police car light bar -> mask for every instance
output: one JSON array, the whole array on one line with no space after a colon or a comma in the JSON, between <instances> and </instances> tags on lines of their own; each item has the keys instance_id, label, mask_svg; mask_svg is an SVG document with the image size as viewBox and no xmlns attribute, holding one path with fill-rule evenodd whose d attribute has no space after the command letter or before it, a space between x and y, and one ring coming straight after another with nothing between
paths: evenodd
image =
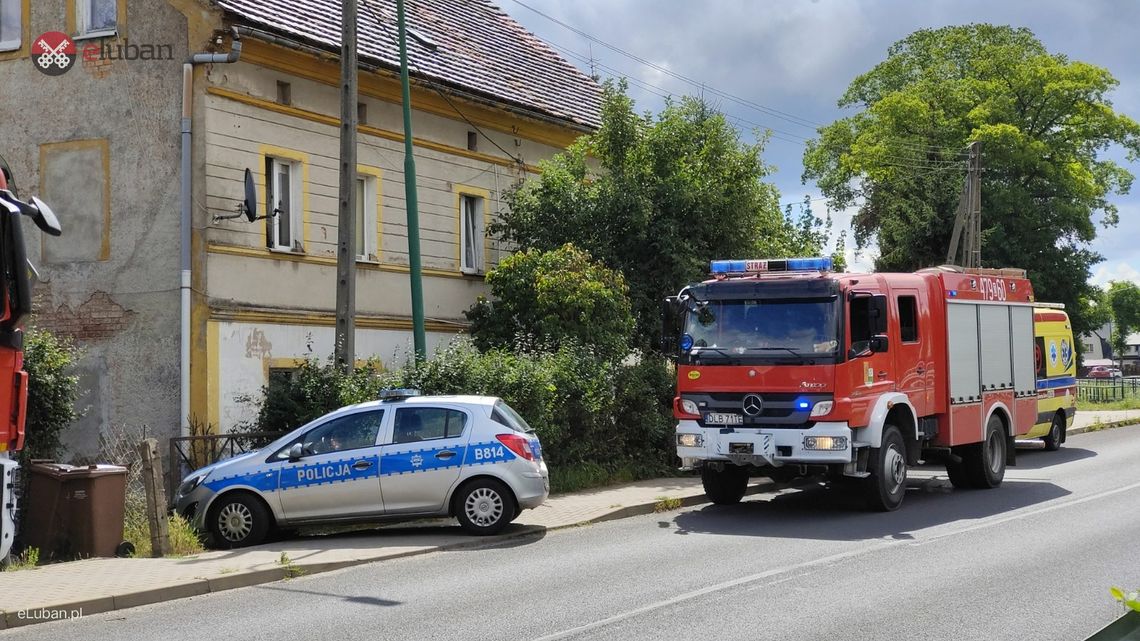
<instances>
[{"instance_id":1,"label":"police car light bar","mask_svg":"<svg viewBox=\"0 0 1140 641\"><path fill-rule=\"evenodd\" d=\"M384 401L397 401L405 398L421 396L421 392L416 389L385 389L379 391L379 400Z\"/></svg>"},{"instance_id":2,"label":"police car light bar","mask_svg":"<svg viewBox=\"0 0 1140 641\"><path fill-rule=\"evenodd\" d=\"M763 260L717 260L711 261L710 268L711 273L715 275L724 274L744 274L768 272L803 271L829 271L832 267L832 259L828 257L814 257L808 258L769 259Z\"/></svg>"}]
</instances>

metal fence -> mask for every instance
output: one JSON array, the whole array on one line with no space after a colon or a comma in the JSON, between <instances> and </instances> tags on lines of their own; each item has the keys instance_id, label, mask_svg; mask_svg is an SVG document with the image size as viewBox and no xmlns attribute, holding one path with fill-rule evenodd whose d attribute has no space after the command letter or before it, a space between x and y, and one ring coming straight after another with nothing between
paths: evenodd
<instances>
[{"instance_id":1,"label":"metal fence","mask_svg":"<svg viewBox=\"0 0 1140 641\"><path fill-rule=\"evenodd\" d=\"M198 468L262 447L282 435L278 432L246 432L226 434L210 434L169 438L167 492L168 502L172 503L178 487L185 475Z\"/></svg>"},{"instance_id":2,"label":"metal fence","mask_svg":"<svg viewBox=\"0 0 1140 641\"><path fill-rule=\"evenodd\" d=\"M1140 397L1140 378L1091 379L1087 378L1078 380L1078 398L1090 402L1111 402Z\"/></svg>"}]
</instances>

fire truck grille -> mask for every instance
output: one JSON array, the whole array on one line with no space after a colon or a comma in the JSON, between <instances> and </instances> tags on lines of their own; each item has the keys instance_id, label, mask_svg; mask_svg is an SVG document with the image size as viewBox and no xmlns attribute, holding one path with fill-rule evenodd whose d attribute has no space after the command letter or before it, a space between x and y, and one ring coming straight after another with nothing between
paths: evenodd
<instances>
[{"instance_id":1,"label":"fire truck grille","mask_svg":"<svg viewBox=\"0 0 1140 641\"><path fill-rule=\"evenodd\" d=\"M729 393L685 393L682 398L694 401L702 414L697 423L704 427L733 426L787 428L802 427L809 420L811 408L818 402L832 399L832 394L764 393L733 392ZM726 420L726 415L733 417Z\"/></svg>"}]
</instances>

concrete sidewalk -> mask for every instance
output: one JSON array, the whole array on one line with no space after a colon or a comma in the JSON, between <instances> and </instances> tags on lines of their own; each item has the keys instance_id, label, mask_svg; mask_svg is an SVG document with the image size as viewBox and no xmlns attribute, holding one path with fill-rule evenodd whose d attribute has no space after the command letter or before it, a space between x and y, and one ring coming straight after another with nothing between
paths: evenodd
<instances>
[{"instance_id":1,"label":"concrete sidewalk","mask_svg":"<svg viewBox=\"0 0 1140 641\"><path fill-rule=\"evenodd\" d=\"M661 498L677 499L682 506L706 502L699 478L684 477L645 481L552 497L537 509L525 511L505 533L494 537L474 537L464 534L453 521L444 520L322 536L311 536L239 550L207 552L184 558L102 558L50 565L0 575L0 629L119 609L274 581L293 576L323 572L353 565L437 551L482 547L520 536L540 537L551 530L653 512ZM749 493L762 492L774 486L761 480L750 487Z\"/></svg>"},{"instance_id":2,"label":"concrete sidewalk","mask_svg":"<svg viewBox=\"0 0 1140 641\"><path fill-rule=\"evenodd\" d=\"M653 512L661 498L677 499L682 506L706 502L699 478L685 477L645 481L552 497L541 507L524 512L505 533L491 538L466 536L453 521L441 520L322 536L311 536L239 550L206 552L186 558L136 559L103 558L57 564L0 575L0 629L74 616L91 614L280 580L288 577L323 572L359 564L438 551L480 548L518 537L541 537L546 531ZM1094 426L1140 420L1140 410L1078 413L1069 435L1078 434ZM776 485L764 480L755 480L748 493L771 491Z\"/></svg>"}]
</instances>

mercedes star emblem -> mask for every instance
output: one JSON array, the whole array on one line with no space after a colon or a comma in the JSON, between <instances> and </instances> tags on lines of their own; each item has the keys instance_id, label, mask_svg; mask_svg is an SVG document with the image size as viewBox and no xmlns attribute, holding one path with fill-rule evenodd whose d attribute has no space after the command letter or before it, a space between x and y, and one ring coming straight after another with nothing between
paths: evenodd
<instances>
[{"instance_id":1,"label":"mercedes star emblem","mask_svg":"<svg viewBox=\"0 0 1140 641\"><path fill-rule=\"evenodd\" d=\"M762 400L760 396L755 394L749 394L744 397L743 402L743 410L746 415L751 416L755 416L759 415L762 409Z\"/></svg>"}]
</instances>

